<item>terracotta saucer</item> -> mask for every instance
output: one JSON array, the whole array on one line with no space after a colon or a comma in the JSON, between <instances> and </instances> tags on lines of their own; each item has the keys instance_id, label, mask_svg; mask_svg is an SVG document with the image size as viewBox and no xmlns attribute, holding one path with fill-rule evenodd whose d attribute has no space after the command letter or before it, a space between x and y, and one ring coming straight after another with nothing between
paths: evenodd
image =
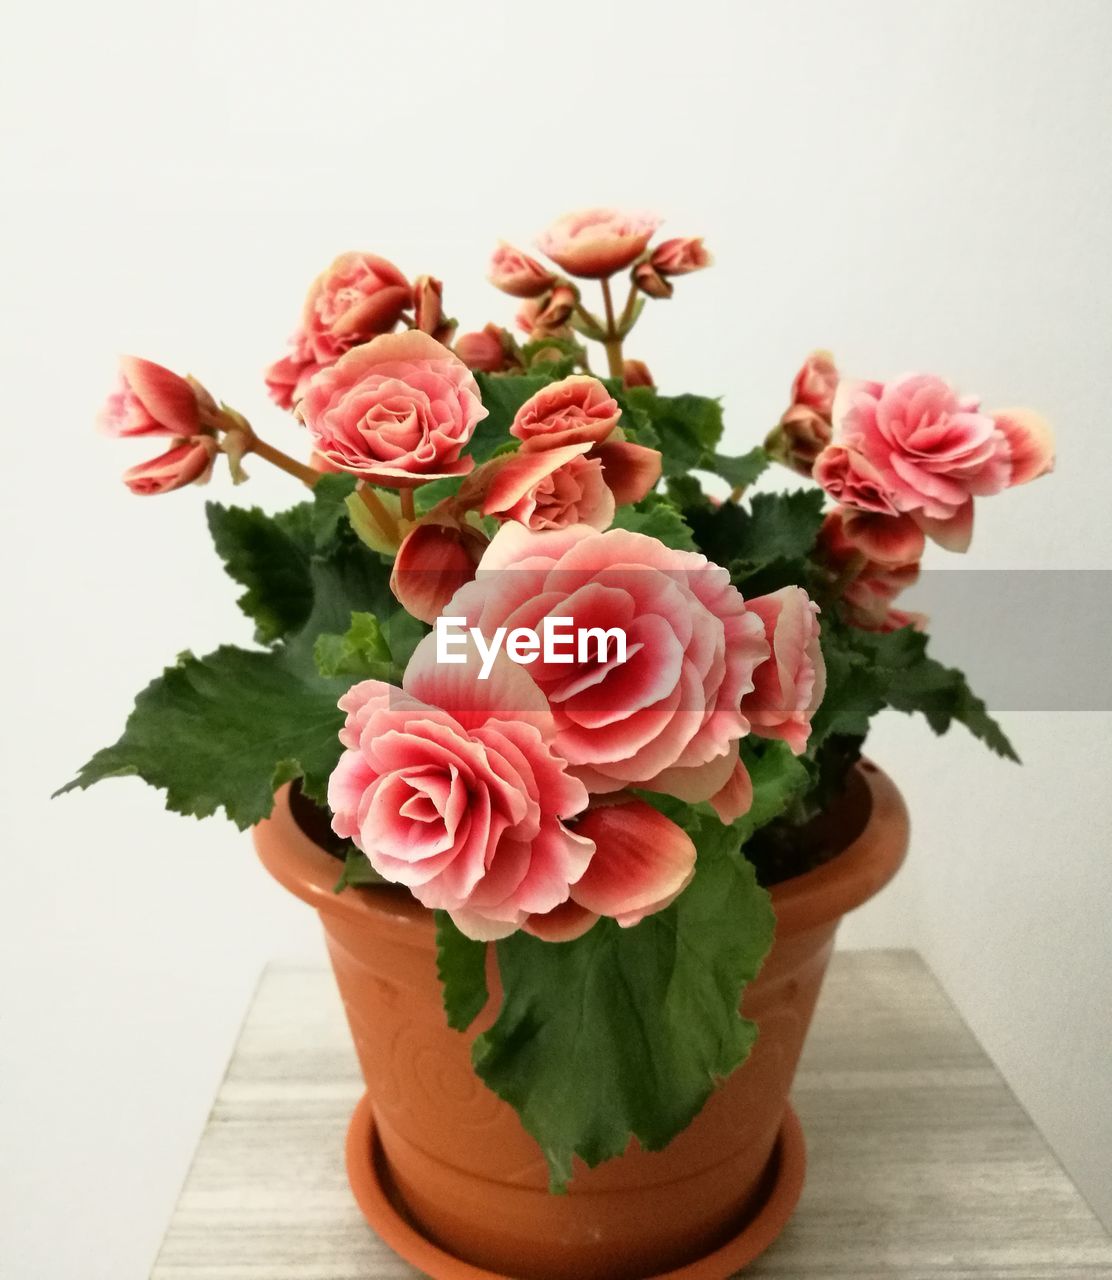
<instances>
[{"instance_id":1,"label":"terracotta saucer","mask_svg":"<svg viewBox=\"0 0 1112 1280\"><path fill-rule=\"evenodd\" d=\"M515 1279L468 1263L446 1252L419 1233L395 1204L381 1176L382 1163L370 1100L365 1093L354 1111L347 1135L346 1158L348 1176L359 1208L377 1235L401 1257L434 1280L511 1280ZM807 1159L802 1129L794 1109L788 1106L773 1155L773 1176L768 1195L758 1211L735 1236L714 1251L679 1268L644 1278L648 1280L727 1280L768 1248L783 1230L801 1196Z\"/></svg>"}]
</instances>

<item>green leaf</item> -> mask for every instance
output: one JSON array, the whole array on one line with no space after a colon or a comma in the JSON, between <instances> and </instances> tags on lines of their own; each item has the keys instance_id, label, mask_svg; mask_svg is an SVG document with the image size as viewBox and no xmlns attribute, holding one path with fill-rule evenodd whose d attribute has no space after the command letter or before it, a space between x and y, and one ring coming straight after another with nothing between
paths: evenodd
<instances>
[{"instance_id":1,"label":"green leaf","mask_svg":"<svg viewBox=\"0 0 1112 1280\"><path fill-rule=\"evenodd\" d=\"M345 506L351 527L361 542L369 549L377 554L393 559L397 549L393 540L370 512L362 499L353 492L346 497ZM385 490L375 490L376 495L391 517L396 521L400 519L401 509L397 495Z\"/></svg>"},{"instance_id":2,"label":"green leaf","mask_svg":"<svg viewBox=\"0 0 1112 1280\"><path fill-rule=\"evenodd\" d=\"M702 466L706 458L713 456L723 431L722 409L718 400L696 395L662 396L650 387L628 388L623 394L627 402L646 415L659 440L665 476L685 473Z\"/></svg>"},{"instance_id":3,"label":"green leaf","mask_svg":"<svg viewBox=\"0 0 1112 1280\"><path fill-rule=\"evenodd\" d=\"M435 911L438 974L442 987L444 1006L449 1026L461 1032L468 1028L487 1003L486 962L487 944L470 939L460 932L446 911Z\"/></svg>"},{"instance_id":4,"label":"green leaf","mask_svg":"<svg viewBox=\"0 0 1112 1280\"><path fill-rule=\"evenodd\" d=\"M305 681L293 671L281 651L259 652L224 646L200 660L187 652L139 695L119 742L97 753L60 793L112 777L136 775L167 793L167 807L182 814L205 818L221 808L242 830L270 814L275 788L298 777L310 798L321 799L342 749L337 736L344 719L336 704L338 686L321 680Z\"/></svg>"},{"instance_id":5,"label":"green leaf","mask_svg":"<svg viewBox=\"0 0 1112 1280\"><path fill-rule=\"evenodd\" d=\"M356 612L351 615L351 625L345 634L320 633L314 643L314 661L320 675L327 678L342 676L383 680L396 683L400 681L402 672L393 659L388 641L376 616L370 613Z\"/></svg>"},{"instance_id":6,"label":"green leaf","mask_svg":"<svg viewBox=\"0 0 1112 1280\"><path fill-rule=\"evenodd\" d=\"M515 1109L546 1155L553 1189L563 1189L571 1175L574 1153L593 1166L626 1150L631 1133L649 1150L660 1150L696 1116L718 1082L744 1061L756 1039L756 1027L738 1012L743 989L755 976L772 941L774 920L768 896L757 884L752 867L737 855L737 831L691 810L688 825L699 851L695 879L675 903L628 930L605 918L576 941L554 944L518 932L496 945L505 998L496 1022L474 1044L473 1059L479 1076Z\"/></svg>"},{"instance_id":7,"label":"green leaf","mask_svg":"<svg viewBox=\"0 0 1112 1280\"><path fill-rule=\"evenodd\" d=\"M365 854L349 843L344 855L344 864L339 878L333 889L336 894L349 887L378 886L389 883L375 871Z\"/></svg>"},{"instance_id":8,"label":"green leaf","mask_svg":"<svg viewBox=\"0 0 1112 1280\"><path fill-rule=\"evenodd\" d=\"M266 645L303 626L311 610L313 598L309 567L313 546L313 504L307 501L272 517L258 508L227 507L212 501L206 504L206 514L213 541L229 576L247 589L237 602L242 611L256 623L255 638Z\"/></svg>"},{"instance_id":9,"label":"green leaf","mask_svg":"<svg viewBox=\"0 0 1112 1280\"><path fill-rule=\"evenodd\" d=\"M746 454L737 456L726 455L716 452L704 452L697 465L697 469L708 471L722 478L734 488L745 488L754 483L770 464L770 457L762 446L757 446Z\"/></svg>"},{"instance_id":10,"label":"green leaf","mask_svg":"<svg viewBox=\"0 0 1112 1280\"><path fill-rule=\"evenodd\" d=\"M357 477L347 474L327 474L322 474L313 490L312 515L312 526L315 546L318 551L327 553L339 540L344 540L346 532L346 500L354 490Z\"/></svg>"},{"instance_id":11,"label":"green leaf","mask_svg":"<svg viewBox=\"0 0 1112 1280\"><path fill-rule=\"evenodd\" d=\"M743 577L776 560L790 560L806 557L812 550L822 523L824 495L820 489L754 495L747 507L727 502L709 511L688 512L697 544L713 562L737 567L737 577Z\"/></svg>"},{"instance_id":12,"label":"green leaf","mask_svg":"<svg viewBox=\"0 0 1112 1280\"><path fill-rule=\"evenodd\" d=\"M667 546L680 550L697 551L691 530L676 507L664 497L653 494L635 505L619 507L611 527L626 529L656 538Z\"/></svg>"},{"instance_id":13,"label":"green leaf","mask_svg":"<svg viewBox=\"0 0 1112 1280\"><path fill-rule=\"evenodd\" d=\"M740 743L741 756L753 783L753 802L749 810L734 826L742 844L757 830L782 814L810 786L811 776L802 760L793 755L785 743L749 736Z\"/></svg>"}]
</instances>

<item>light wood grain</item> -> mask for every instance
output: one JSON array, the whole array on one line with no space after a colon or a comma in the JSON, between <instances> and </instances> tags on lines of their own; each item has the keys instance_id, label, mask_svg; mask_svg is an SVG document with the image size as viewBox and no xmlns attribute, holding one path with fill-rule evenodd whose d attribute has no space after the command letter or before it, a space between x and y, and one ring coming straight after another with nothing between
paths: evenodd
<instances>
[{"instance_id":1,"label":"light wood grain","mask_svg":"<svg viewBox=\"0 0 1112 1280\"><path fill-rule=\"evenodd\" d=\"M944 1280L1111 1280L1112 1244L921 961L911 952L850 952L835 955L793 1094L810 1148L807 1185L795 1217L778 1243L744 1274L754 1280ZM361 1087L337 995L327 970L271 967L261 982L155 1266L152 1280L411 1280L419 1274L377 1241L356 1210L344 1177L342 1149L346 1124Z\"/></svg>"}]
</instances>

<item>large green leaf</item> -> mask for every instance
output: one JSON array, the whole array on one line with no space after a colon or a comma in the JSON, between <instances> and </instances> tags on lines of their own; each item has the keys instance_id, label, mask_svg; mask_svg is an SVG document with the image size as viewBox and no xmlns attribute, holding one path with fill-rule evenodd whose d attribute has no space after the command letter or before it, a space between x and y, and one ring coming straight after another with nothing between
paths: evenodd
<instances>
[{"instance_id":1,"label":"large green leaf","mask_svg":"<svg viewBox=\"0 0 1112 1280\"><path fill-rule=\"evenodd\" d=\"M465 1031L486 1005L488 998L486 975L487 944L473 940L463 935L446 912L436 911L437 970L442 986L444 1007L449 1026L460 1031Z\"/></svg>"},{"instance_id":2,"label":"large green leaf","mask_svg":"<svg viewBox=\"0 0 1112 1280\"><path fill-rule=\"evenodd\" d=\"M205 508L212 539L229 575L247 589L237 602L244 613L256 623L255 639L268 644L301 627L311 611L313 597L308 568L313 549L312 502L304 502L274 517L257 508L227 507L211 501Z\"/></svg>"},{"instance_id":3,"label":"large green leaf","mask_svg":"<svg viewBox=\"0 0 1112 1280\"><path fill-rule=\"evenodd\" d=\"M298 777L311 798L323 799L328 778L342 750L337 735L344 717L335 704L343 684L298 676L280 651L252 651L226 646L200 659L186 652L140 693L119 742L97 753L61 792L87 787L105 778L136 775L167 793L167 807L182 814L205 818L221 808L242 830L270 814L276 787Z\"/></svg>"},{"instance_id":4,"label":"large green leaf","mask_svg":"<svg viewBox=\"0 0 1112 1280\"><path fill-rule=\"evenodd\" d=\"M812 550L822 523L824 495L820 489L754 495L748 506L727 502L714 509L694 508L686 513L700 549L714 562L733 567L739 580L778 560L796 560L807 556Z\"/></svg>"},{"instance_id":5,"label":"large green leaf","mask_svg":"<svg viewBox=\"0 0 1112 1280\"><path fill-rule=\"evenodd\" d=\"M707 462L713 457L723 431L722 408L716 399L695 395L662 396L650 388L636 387L625 390L624 396L631 406L645 414L653 429L663 456L663 471L666 476L682 474L693 469L715 469Z\"/></svg>"},{"instance_id":6,"label":"large green leaf","mask_svg":"<svg viewBox=\"0 0 1112 1280\"><path fill-rule=\"evenodd\" d=\"M553 944L519 933L496 944L505 997L496 1023L474 1043L475 1070L490 1087L514 1107L545 1153L554 1190L564 1187L571 1176L573 1154L594 1165L625 1150L632 1133L649 1150L659 1150L692 1121L718 1082L745 1060L756 1038L756 1027L738 1012L743 989L755 976L772 941L774 921L768 895L757 885L753 869L737 854L738 832L691 810L689 824L699 852L695 879L676 903L628 930L604 919L574 942Z\"/></svg>"},{"instance_id":7,"label":"large green leaf","mask_svg":"<svg viewBox=\"0 0 1112 1280\"><path fill-rule=\"evenodd\" d=\"M669 499L657 494L652 494L638 504L619 507L611 527L626 529L656 538L667 546L680 550L697 551L691 531L677 508Z\"/></svg>"}]
</instances>

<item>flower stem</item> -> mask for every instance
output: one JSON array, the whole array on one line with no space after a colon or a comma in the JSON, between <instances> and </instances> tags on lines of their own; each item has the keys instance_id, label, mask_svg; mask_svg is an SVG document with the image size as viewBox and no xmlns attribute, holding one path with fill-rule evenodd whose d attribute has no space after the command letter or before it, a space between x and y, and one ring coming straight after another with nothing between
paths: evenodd
<instances>
[{"instance_id":1,"label":"flower stem","mask_svg":"<svg viewBox=\"0 0 1112 1280\"><path fill-rule=\"evenodd\" d=\"M361 483L357 488L356 492L371 516L386 538L392 543L396 545L400 543L399 532L396 521L377 495L372 487L365 483Z\"/></svg>"},{"instance_id":2,"label":"flower stem","mask_svg":"<svg viewBox=\"0 0 1112 1280\"><path fill-rule=\"evenodd\" d=\"M601 278L600 283L602 289L606 320L606 335L603 343L607 357L609 373L612 378L621 379L623 369L622 342L616 323L609 279Z\"/></svg>"},{"instance_id":3,"label":"flower stem","mask_svg":"<svg viewBox=\"0 0 1112 1280\"><path fill-rule=\"evenodd\" d=\"M637 299L638 293L636 285L631 283L629 293L620 318L618 324L618 333L625 334L632 318Z\"/></svg>"},{"instance_id":4,"label":"flower stem","mask_svg":"<svg viewBox=\"0 0 1112 1280\"><path fill-rule=\"evenodd\" d=\"M411 488L400 489L399 495L402 517L406 520L411 522L416 519L414 490Z\"/></svg>"},{"instance_id":5,"label":"flower stem","mask_svg":"<svg viewBox=\"0 0 1112 1280\"><path fill-rule=\"evenodd\" d=\"M300 480L310 488L314 488L322 476L319 473L259 438L252 429L245 452L254 453L271 463L288 474Z\"/></svg>"}]
</instances>

